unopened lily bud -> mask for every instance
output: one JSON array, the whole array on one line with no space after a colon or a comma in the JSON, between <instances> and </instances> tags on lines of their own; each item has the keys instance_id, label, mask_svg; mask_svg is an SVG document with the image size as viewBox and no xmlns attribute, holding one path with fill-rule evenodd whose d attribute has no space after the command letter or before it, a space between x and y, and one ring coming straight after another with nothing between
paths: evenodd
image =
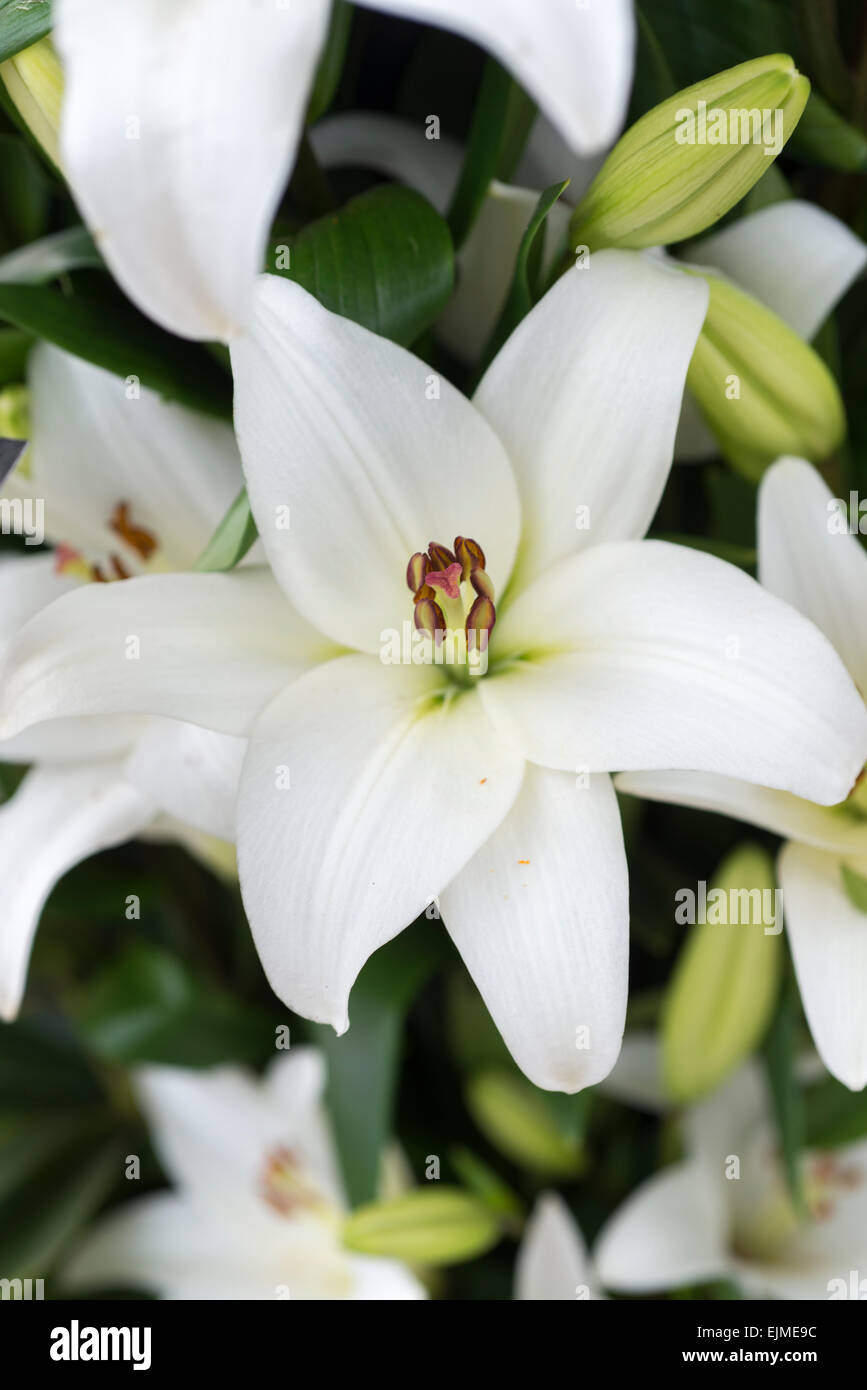
<instances>
[{"instance_id":1,"label":"unopened lily bud","mask_svg":"<svg viewBox=\"0 0 867 1390\"><path fill-rule=\"evenodd\" d=\"M816 462L825 458L842 442L846 432L845 412L837 384L824 362L788 325L764 305L717 275L707 274L710 296L706 319L691 360L687 382L722 449L739 470L756 480L768 464L781 455L797 455Z\"/></svg>"},{"instance_id":2,"label":"unopened lily bud","mask_svg":"<svg viewBox=\"0 0 867 1390\"><path fill-rule=\"evenodd\" d=\"M0 64L0 75L10 97L24 122L55 165L60 166L59 141L60 120L63 91L63 70L50 38L44 38Z\"/></svg>"},{"instance_id":3,"label":"unopened lily bud","mask_svg":"<svg viewBox=\"0 0 867 1390\"><path fill-rule=\"evenodd\" d=\"M573 1176L582 1167L583 1157L580 1141L563 1133L541 1095L527 1080L503 1068L487 1068L474 1074L467 1087L466 1097L467 1106L476 1124L492 1145L521 1166L544 1176Z\"/></svg>"},{"instance_id":4,"label":"unopened lily bud","mask_svg":"<svg viewBox=\"0 0 867 1390\"><path fill-rule=\"evenodd\" d=\"M23 440L30 436L29 395L28 388L22 384L15 384L6 387L0 391L0 438Z\"/></svg>"},{"instance_id":5,"label":"unopened lily bud","mask_svg":"<svg viewBox=\"0 0 867 1390\"><path fill-rule=\"evenodd\" d=\"M645 114L618 142L573 214L570 230L571 246L642 248L679 242L706 229L736 204L766 171L788 139L801 116L811 87L786 54L773 54L738 65L678 93Z\"/></svg>"},{"instance_id":6,"label":"unopened lily bud","mask_svg":"<svg viewBox=\"0 0 867 1390\"><path fill-rule=\"evenodd\" d=\"M417 1190L387 1201L370 1203L357 1209L347 1218L343 1230L343 1245L364 1254L393 1258L408 1262L432 1265L454 1263L480 1255L498 1241L503 1231L500 1222L487 1204L456 1187L435 1186L428 1190Z\"/></svg>"},{"instance_id":7,"label":"unopened lily bud","mask_svg":"<svg viewBox=\"0 0 867 1390\"><path fill-rule=\"evenodd\" d=\"M689 937L680 954L663 1003L661 1029L663 1078L669 1094L678 1101L690 1102L716 1088L760 1044L772 1014L780 978L782 914L781 896L775 888L774 865L769 855L757 846L745 845L735 850L722 864L711 884L678 891L675 915L678 922L691 923Z\"/></svg>"}]
</instances>

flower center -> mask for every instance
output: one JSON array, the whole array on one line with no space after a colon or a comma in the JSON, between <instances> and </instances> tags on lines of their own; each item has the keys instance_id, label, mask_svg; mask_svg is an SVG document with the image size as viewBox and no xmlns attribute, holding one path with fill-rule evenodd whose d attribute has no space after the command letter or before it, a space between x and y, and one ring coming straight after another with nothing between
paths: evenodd
<instances>
[{"instance_id":1,"label":"flower center","mask_svg":"<svg viewBox=\"0 0 867 1390\"><path fill-rule=\"evenodd\" d=\"M431 639L437 663L443 662L451 668L450 673L458 680L484 673L490 633L496 621L493 586L485 568L485 554L476 540L459 536L455 538L453 550L438 542L430 542L427 552L416 552L409 560L406 573L407 584L413 596L415 627Z\"/></svg>"},{"instance_id":2,"label":"flower center","mask_svg":"<svg viewBox=\"0 0 867 1390\"><path fill-rule=\"evenodd\" d=\"M144 566L158 549L158 539L148 530L132 521L130 505L123 500L117 504L108 522L108 527L123 542L125 549L125 558L113 551L109 553L101 563L90 562L80 551L64 543L57 546L55 552L57 573L76 575L83 579L105 582L130 578L131 572L125 560L131 560L130 551Z\"/></svg>"},{"instance_id":3,"label":"flower center","mask_svg":"<svg viewBox=\"0 0 867 1390\"><path fill-rule=\"evenodd\" d=\"M327 1206L321 1194L306 1180L301 1163L294 1151L280 1144L267 1155L260 1187L261 1195L270 1207L281 1215L290 1218L302 1213L323 1214Z\"/></svg>"}]
</instances>

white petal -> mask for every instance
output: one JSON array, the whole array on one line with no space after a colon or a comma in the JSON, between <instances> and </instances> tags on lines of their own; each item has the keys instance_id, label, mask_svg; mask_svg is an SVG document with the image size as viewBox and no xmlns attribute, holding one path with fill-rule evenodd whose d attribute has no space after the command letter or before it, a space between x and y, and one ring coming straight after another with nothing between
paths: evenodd
<instances>
[{"instance_id":1,"label":"white petal","mask_svg":"<svg viewBox=\"0 0 867 1390\"><path fill-rule=\"evenodd\" d=\"M702 1164L686 1161L661 1170L638 1188L605 1225L594 1248L594 1261L603 1285L625 1292L640 1293L672 1288L716 1277L725 1272L728 1261L724 1238L724 1221L717 1188Z\"/></svg>"},{"instance_id":2,"label":"white petal","mask_svg":"<svg viewBox=\"0 0 867 1390\"><path fill-rule=\"evenodd\" d=\"M425 125L382 112L351 110L328 115L310 130L310 140L316 158L323 168L360 167L385 175L422 193L438 211L445 215L461 170L463 151L458 142L442 132L437 140L428 139Z\"/></svg>"},{"instance_id":3,"label":"white petal","mask_svg":"<svg viewBox=\"0 0 867 1390\"><path fill-rule=\"evenodd\" d=\"M77 762L92 758L99 759L126 751L141 726L139 720L120 718L54 720L31 728L14 738L0 743L0 759L9 762L28 762L47 758L58 761ZM80 587L81 580L57 573L56 556L39 551L27 556L11 556L0 562L0 651L4 650L11 639L28 619L57 598Z\"/></svg>"},{"instance_id":4,"label":"white petal","mask_svg":"<svg viewBox=\"0 0 867 1390\"><path fill-rule=\"evenodd\" d=\"M42 909L53 887L70 868L99 851L116 845L135 835L153 816L153 808L134 788L122 779L119 764L103 764L37 768L28 774L12 798L0 808L0 880L4 884L2 924L0 928L0 1017L9 1020L16 1015L21 1001L32 944Z\"/></svg>"},{"instance_id":5,"label":"white petal","mask_svg":"<svg viewBox=\"0 0 867 1390\"><path fill-rule=\"evenodd\" d=\"M782 458L764 475L759 492L758 528L759 576L764 586L800 610L824 632L840 654L863 693L867 696L867 555L855 535L839 532L839 515L830 490L812 464L797 458Z\"/></svg>"},{"instance_id":6,"label":"white petal","mask_svg":"<svg viewBox=\"0 0 867 1390\"><path fill-rule=\"evenodd\" d=\"M113 274L133 301L160 324L185 337L226 339L244 326L272 218L291 165L329 12L328 0L293 0L288 6L266 0L150 0L59 0L53 11L56 38L66 76L61 137L62 162L74 194Z\"/></svg>"},{"instance_id":7,"label":"white petal","mask_svg":"<svg viewBox=\"0 0 867 1390\"><path fill-rule=\"evenodd\" d=\"M405 576L408 559L432 540L450 546L457 534L472 537L482 546L494 585L502 591L511 568L521 524L516 488L502 444L468 401L408 351L325 309L301 287L277 276L260 277L257 313L249 335L234 344L235 420L253 512L272 568L299 611L338 642L367 651L380 651L383 630L398 629L413 613Z\"/></svg>"},{"instance_id":8,"label":"white petal","mask_svg":"<svg viewBox=\"0 0 867 1390\"><path fill-rule=\"evenodd\" d=\"M763 1190L764 1178L756 1172L752 1164L744 1163L742 1176L737 1183L724 1177L726 1157L731 1154L741 1154L748 1149L760 1155L764 1152L763 1166L770 1171L775 1167L776 1145L773 1141L770 1102L764 1073L754 1061L745 1064L722 1086L701 1102L684 1112L684 1126L688 1150L717 1178L730 1201L736 1203L740 1194L745 1193L747 1207L754 1198L755 1189ZM762 1136L769 1137L765 1144ZM774 1162L766 1162L769 1156Z\"/></svg>"},{"instance_id":9,"label":"white petal","mask_svg":"<svg viewBox=\"0 0 867 1390\"><path fill-rule=\"evenodd\" d=\"M26 555L7 556L0 563L0 651L4 648L26 621L49 603L79 587L79 581L57 573L55 555L42 552Z\"/></svg>"},{"instance_id":10,"label":"white petal","mask_svg":"<svg viewBox=\"0 0 867 1390\"><path fill-rule=\"evenodd\" d=\"M241 768L247 745L246 739L218 733L176 720L155 719L150 722L125 763L125 774L160 810L209 835L228 841L234 840L235 810Z\"/></svg>"},{"instance_id":11,"label":"white petal","mask_svg":"<svg viewBox=\"0 0 867 1390\"><path fill-rule=\"evenodd\" d=\"M41 720L84 714L142 713L190 720L225 733L245 734L260 710L289 679L326 653L329 645L294 613L266 570L250 568L227 574L153 575L118 583L86 585L37 614L10 645L0 698L6 719L2 731L5 738Z\"/></svg>"},{"instance_id":12,"label":"white petal","mask_svg":"<svg viewBox=\"0 0 867 1390\"><path fill-rule=\"evenodd\" d=\"M515 1275L515 1299L522 1301L567 1301L586 1296L589 1282L586 1250L580 1228L562 1198L554 1192L547 1192L538 1197L526 1227L517 1256Z\"/></svg>"},{"instance_id":13,"label":"white petal","mask_svg":"<svg viewBox=\"0 0 867 1390\"><path fill-rule=\"evenodd\" d=\"M44 498L46 533L51 541L67 543L94 561L103 561L106 554L117 553L134 573L141 562L110 524L119 503L126 503L131 524L149 531L159 546L151 562L164 568L186 569L195 562L242 485L240 459L230 426L163 399L145 387L131 397L125 380L46 344L39 344L30 356L28 374L32 423L30 467L38 495Z\"/></svg>"},{"instance_id":14,"label":"white petal","mask_svg":"<svg viewBox=\"0 0 867 1390\"><path fill-rule=\"evenodd\" d=\"M219 1226L202 1219L202 1211L184 1196L163 1192L133 1200L100 1220L79 1241L60 1274L62 1286L71 1292L100 1288L143 1289L169 1298L177 1285L205 1287L216 1269L238 1259Z\"/></svg>"},{"instance_id":15,"label":"white petal","mask_svg":"<svg viewBox=\"0 0 867 1390\"><path fill-rule=\"evenodd\" d=\"M342 1208L348 1205L344 1188L343 1179L328 1113L324 1105L326 1067L324 1053L311 1046L300 1046L296 1044L287 1052L279 1055L269 1064L264 1077L265 1093L274 1114L290 1122L293 1146L303 1157L310 1170L316 1174L318 1182L330 1195L335 1205Z\"/></svg>"},{"instance_id":16,"label":"white petal","mask_svg":"<svg viewBox=\"0 0 867 1390\"><path fill-rule=\"evenodd\" d=\"M652 1112L663 1112L672 1108L673 1102L666 1090L663 1080L659 1038L655 1033L632 1031L625 1034L619 1058L612 1071L600 1084L600 1091L623 1103Z\"/></svg>"},{"instance_id":17,"label":"white petal","mask_svg":"<svg viewBox=\"0 0 867 1390\"><path fill-rule=\"evenodd\" d=\"M533 761L560 768L640 770L683 768L745 778L830 805L845 799L867 755L867 712L835 652L815 627L736 568L697 550L648 540L596 547L564 562L519 596L495 630L490 656L525 654L513 667L482 680L481 694L487 709Z\"/></svg>"},{"instance_id":18,"label":"white petal","mask_svg":"<svg viewBox=\"0 0 867 1390\"><path fill-rule=\"evenodd\" d=\"M591 151L607 145L618 131L625 113L632 73L635 32L631 0L610 0L590 6L577 5L571 0L548 0L543 9L530 9L522 0L363 0L373 8L456 31L492 52L519 80L576 151Z\"/></svg>"},{"instance_id":19,"label":"white petal","mask_svg":"<svg viewBox=\"0 0 867 1390\"><path fill-rule=\"evenodd\" d=\"M785 920L804 1007L817 1049L829 1071L852 1090L862 1090L867 1082L867 916L854 905L846 891L842 874L842 862L863 877L867 876L867 855L846 857L791 843L785 846L779 857L779 873L783 896Z\"/></svg>"},{"instance_id":20,"label":"white petal","mask_svg":"<svg viewBox=\"0 0 867 1390\"><path fill-rule=\"evenodd\" d=\"M349 1297L355 1301L413 1301L426 1299L428 1295L424 1287L406 1266L395 1260L371 1257L353 1256L349 1261L354 1277L352 1291Z\"/></svg>"},{"instance_id":21,"label":"white petal","mask_svg":"<svg viewBox=\"0 0 867 1390\"><path fill-rule=\"evenodd\" d=\"M293 1010L344 1032L348 1025L347 1000L356 975L369 955L411 922L461 868L496 827L515 798L523 770L523 760L494 736L474 692L438 698L430 668L384 666L370 657L352 656L334 661L303 676L274 700L255 727L243 772L238 812L238 849L241 886L254 938L273 989Z\"/></svg>"},{"instance_id":22,"label":"white petal","mask_svg":"<svg viewBox=\"0 0 867 1390\"><path fill-rule=\"evenodd\" d=\"M717 269L770 308L807 341L811 340L835 305L867 264L867 247L843 222L814 204L798 200L791 200L768 206L693 244L689 249L689 262Z\"/></svg>"},{"instance_id":23,"label":"white petal","mask_svg":"<svg viewBox=\"0 0 867 1390\"><path fill-rule=\"evenodd\" d=\"M519 477L524 521L521 549L516 566L522 585L575 551L609 540L641 537L653 517L668 474L686 372L707 307L706 283L640 253L607 250L593 254L586 269L573 268L559 280L509 338L483 378L473 400L501 437Z\"/></svg>"},{"instance_id":24,"label":"white petal","mask_svg":"<svg viewBox=\"0 0 867 1390\"><path fill-rule=\"evenodd\" d=\"M520 794L507 818L441 896L444 921L519 1067L541 1088L573 1092L599 1081L614 1066L622 1039L628 976L628 876L616 799L608 776L592 777L588 786L565 774L528 767Z\"/></svg>"},{"instance_id":25,"label":"white petal","mask_svg":"<svg viewBox=\"0 0 867 1390\"><path fill-rule=\"evenodd\" d=\"M820 848L858 854L867 854L867 826L836 808L826 808L796 796L736 779L713 774L673 771L621 773L614 779L618 790L653 801L667 802L727 815L781 836Z\"/></svg>"},{"instance_id":26,"label":"white petal","mask_svg":"<svg viewBox=\"0 0 867 1390\"><path fill-rule=\"evenodd\" d=\"M145 719L132 716L96 716L90 717L53 719L30 727L14 737L0 742L0 760L12 763L24 763L48 761L59 763L73 763L117 757L127 754L147 723Z\"/></svg>"}]
</instances>

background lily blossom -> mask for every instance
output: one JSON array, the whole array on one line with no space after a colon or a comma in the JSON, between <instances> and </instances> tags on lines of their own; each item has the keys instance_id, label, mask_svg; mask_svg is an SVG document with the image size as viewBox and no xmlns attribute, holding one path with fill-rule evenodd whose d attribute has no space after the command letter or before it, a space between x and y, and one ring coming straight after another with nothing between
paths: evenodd
<instances>
[{"instance_id":1,"label":"background lily blossom","mask_svg":"<svg viewBox=\"0 0 867 1390\"><path fill-rule=\"evenodd\" d=\"M617 780L620 789L646 798L722 812L786 837L778 862L786 925L805 1011L817 1049L830 1072L851 1089L860 1091L867 1083L867 1019L863 1005L867 990L867 917L846 889L845 870L867 878L867 816L862 806L860 782L844 805L828 808L767 788L724 777L658 773L624 774ZM867 558L856 536L840 530L840 516L830 490L810 463L797 459L782 459L767 472L760 487L758 521L759 575L763 585L808 616L831 639L861 692L867 691Z\"/></svg>"},{"instance_id":2,"label":"background lily blossom","mask_svg":"<svg viewBox=\"0 0 867 1390\"><path fill-rule=\"evenodd\" d=\"M603 1228L594 1246L594 1259L602 1284L616 1291L643 1293L731 1277L753 1298L826 1299L839 1281L848 1286L851 1271L863 1269L867 1247L867 1145L862 1140L827 1153L806 1152L801 1169L807 1213L800 1217L787 1186L763 1076L752 1064L736 1074L725 1087L684 1116L688 1157L663 1169L636 1190Z\"/></svg>"},{"instance_id":3,"label":"background lily blossom","mask_svg":"<svg viewBox=\"0 0 867 1390\"><path fill-rule=\"evenodd\" d=\"M106 587L130 575L192 566L240 484L240 463L230 429L144 391L130 395L123 381L43 343L31 354L29 375L32 440L16 469L5 482L5 495L43 509L45 535L57 548L8 558L0 566L0 651L4 650L26 620L60 595L85 587ZM34 764L13 796L0 809L0 870L5 886L0 941L0 1018L14 1018L20 1005L33 938L45 900L64 872L91 855L141 833L178 838L207 862L225 872L232 864L233 809L244 742L184 724L122 715L50 719L0 744L3 761Z\"/></svg>"},{"instance_id":4,"label":"background lily blossom","mask_svg":"<svg viewBox=\"0 0 867 1390\"><path fill-rule=\"evenodd\" d=\"M172 1300L412 1300L426 1298L425 1289L407 1267L396 1260L353 1254L341 1245L341 1227L347 1204L322 1096L326 1080L323 1055L312 1047L297 1047L273 1060L262 1080L236 1066L201 1072L165 1067L142 1068L135 1084L154 1144L174 1189L137 1198L104 1218L77 1248L64 1270L64 1282L69 1292L98 1287L146 1289Z\"/></svg>"}]
</instances>

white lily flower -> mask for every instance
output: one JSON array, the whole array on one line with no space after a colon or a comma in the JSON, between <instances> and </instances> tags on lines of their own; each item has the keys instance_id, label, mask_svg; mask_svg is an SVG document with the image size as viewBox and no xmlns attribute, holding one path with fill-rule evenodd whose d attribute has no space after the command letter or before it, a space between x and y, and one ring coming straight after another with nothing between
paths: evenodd
<instances>
[{"instance_id":1,"label":"white lily flower","mask_svg":"<svg viewBox=\"0 0 867 1390\"><path fill-rule=\"evenodd\" d=\"M323 1055L312 1047L299 1047L273 1061L261 1080L240 1067L226 1066L204 1071L149 1066L137 1074L136 1087L158 1155L174 1189L140 1197L102 1219L74 1253L61 1277L70 1290L114 1286L146 1289L170 1300L236 1300L301 1299L407 1300L427 1297L411 1270L396 1260L356 1255L341 1246L341 1226L347 1207L328 1118L321 1102L326 1078Z\"/></svg>"},{"instance_id":2,"label":"white lily flower","mask_svg":"<svg viewBox=\"0 0 867 1390\"><path fill-rule=\"evenodd\" d=\"M285 603L270 605L246 573L140 579L68 594L28 622L12 646L2 687L2 731L10 735L38 719L94 712L163 714L250 739L238 806L239 870L250 925L273 989L292 1009L345 1031L350 989L365 959L437 899L446 924L517 1062L538 1086L574 1091L603 1077L618 1056L625 1011L628 935L626 862L610 769L685 767L744 777L831 803L846 795L867 754L867 711L828 641L809 622L736 569L697 550L641 540L665 484L685 374L706 307L706 284L639 255L608 250L562 278L505 343L471 403L407 351L324 309L292 281L263 276L251 332L235 345L236 423L253 512ZM488 673L475 676L460 654L439 665L430 637L396 654L393 638L413 637L415 624L481 631ZM150 656L133 670L118 655L127 633L137 632Z\"/></svg>"},{"instance_id":3,"label":"white lily flower","mask_svg":"<svg viewBox=\"0 0 867 1390\"><path fill-rule=\"evenodd\" d=\"M516 1262L514 1299L521 1301L598 1300L603 1296L599 1293L580 1228L562 1198L556 1192L545 1192L537 1199L521 1241Z\"/></svg>"},{"instance_id":4,"label":"white lily flower","mask_svg":"<svg viewBox=\"0 0 867 1390\"><path fill-rule=\"evenodd\" d=\"M43 343L32 351L29 373L32 443L4 486L8 500L24 505L20 516L34 526L41 515L44 534L58 549L10 557L0 564L0 653L27 619L57 597L98 578L105 581L156 570L189 567L201 552L240 484L240 462L231 429L142 391L138 398L123 381ZM4 884L4 909L0 940L0 1018L12 1019L20 1006L32 943L42 908L54 885L70 868L95 853L143 833L175 836L214 866L226 868L231 852L222 842L233 838L233 808L244 743L191 725L110 715L51 720L0 744L2 761L35 763L12 798L0 808L0 871ZM137 660L132 632L118 660Z\"/></svg>"},{"instance_id":5,"label":"white lily flower","mask_svg":"<svg viewBox=\"0 0 867 1390\"><path fill-rule=\"evenodd\" d=\"M852 1090L861 1090L867 1083L867 930L867 919L846 891L844 866L867 878L867 827L860 782L845 805L831 809L761 786L726 777L667 772L622 775L617 782L622 790L647 798L721 812L787 838L777 864L785 919L804 1008L817 1049L829 1071ZM840 512L816 469L801 459L783 459L769 468L760 485L758 524L759 574L762 584L810 618L831 639L861 692L867 691L867 556L855 536L840 532Z\"/></svg>"},{"instance_id":6,"label":"white lily flower","mask_svg":"<svg viewBox=\"0 0 867 1390\"><path fill-rule=\"evenodd\" d=\"M688 1158L661 1170L640 1186L605 1225L594 1247L594 1261L604 1287L639 1294L723 1278L735 1279L750 1297L807 1300L848 1297L852 1271L864 1271L867 1258L867 1143L862 1141L827 1152L807 1152L801 1160L806 1216L800 1220L789 1194L762 1074L752 1063L713 1096L685 1115Z\"/></svg>"},{"instance_id":7,"label":"white lily flower","mask_svg":"<svg viewBox=\"0 0 867 1390\"><path fill-rule=\"evenodd\" d=\"M60 141L62 165L85 218L117 280L136 304L160 323L185 337L229 339L241 330L253 308L255 278L263 264L268 232L303 130L305 110L328 23L330 0L137 0L56 0L53 10L56 38L66 77ZM631 76L634 27L631 0L612 0L586 8L567 0L547 0L542 14L517 0L369 0L369 7L451 29L482 44L509 66L577 150L596 149L609 143L623 119Z\"/></svg>"},{"instance_id":8,"label":"white lily flower","mask_svg":"<svg viewBox=\"0 0 867 1390\"><path fill-rule=\"evenodd\" d=\"M722 275L769 308L806 342L810 342L835 306L867 265L867 246L840 220L812 203L793 199L767 206L692 244L681 263ZM675 447L675 458L702 460L719 454L719 444L706 424L691 392L687 389Z\"/></svg>"}]
</instances>

